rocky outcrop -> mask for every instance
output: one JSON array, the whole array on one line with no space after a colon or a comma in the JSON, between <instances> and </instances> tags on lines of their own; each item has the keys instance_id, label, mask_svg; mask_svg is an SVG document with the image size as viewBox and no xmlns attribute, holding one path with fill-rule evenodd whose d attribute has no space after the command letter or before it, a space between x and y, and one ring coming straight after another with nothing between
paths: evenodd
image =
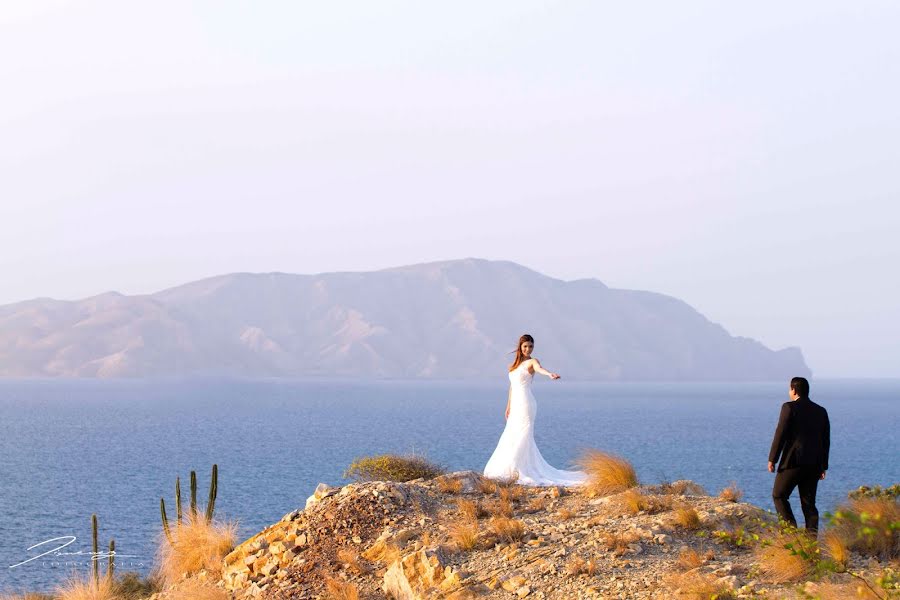
<instances>
[{"instance_id":1,"label":"rocky outcrop","mask_svg":"<svg viewBox=\"0 0 900 600\"><path fill-rule=\"evenodd\" d=\"M307 508L289 513L278 522L238 545L224 560L220 585L235 600L254 598L283 600L336 597L325 586L341 586L364 599L389 598L400 600L491 598L579 599L585 598L649 599L700 598L715 592L721 598L793 598L801 583L774 583L759 575L751 545L756 526L772 522L773 515L750 505L706 495L691 482L641 488L605 497L588 497L576 489L496 486L472 472L460 472L429 481L356 483L339 488L319 485ZM879 564L856 557L848 568L874 573ZM806 585L806 590L829 584L819 581Z\"/></svg>"}]
</instances>

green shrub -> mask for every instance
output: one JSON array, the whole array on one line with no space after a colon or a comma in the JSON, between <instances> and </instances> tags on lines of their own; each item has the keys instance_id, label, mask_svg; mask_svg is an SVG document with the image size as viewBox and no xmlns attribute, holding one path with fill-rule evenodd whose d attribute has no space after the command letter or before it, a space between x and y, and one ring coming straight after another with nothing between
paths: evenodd
<instances>
[{"instance_id":1,"label":"green shrub","mask_svg":"<svg viewBox=\"0 0 900 600\"><path fill-rule=\"evenodd\" d=\"M371 457L356 458L343 474L343 478L364 481L387 481L404 482L420 478L431 479L446 472L443 468L428 461L425 457L417 455L401 455L385 454Z\"/></svg>"}]
</instances>

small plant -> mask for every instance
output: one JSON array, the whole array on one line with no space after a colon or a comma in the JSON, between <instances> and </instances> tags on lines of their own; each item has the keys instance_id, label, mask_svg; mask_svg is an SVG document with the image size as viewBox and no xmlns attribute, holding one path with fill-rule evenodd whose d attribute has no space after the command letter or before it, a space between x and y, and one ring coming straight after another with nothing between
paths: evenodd
<instances>
[{"instance_id":1,"label":"small plant","mask_svg":"<svg viewBox=\"0 0 900 600\"><path fill-rule=\"evenodd\" d=\"M635 533L630 531L620 532L610 531L603 535L601 539L607 549L612 551L618 556L620 556L629 550L629 546L635 543L639 540L639 536Z\"/></svg>"},{"instance_id":2,"label":"small plant","mask_svg":"<svg viewBox=\"0 0 900 600\"><path fill-rule=\"evenodd\" d=\"M347 548L342 548L338 550L337 555L338 560L348 569L358 574L365 574L369 572L368 567L361 562L359 554L354 550Z\"/></svg>"},{"instance_id":3,"label":"small plant","mask_svg":"<svg viewBox=\"0 0 900 600\"><path fill-rule=\"evenodd\" d=\"M478 521L468 518L464 518L450 524L448 528L448 534L455 548L460 551L469 551L473 549L477 546L479 537L479 528Z\"/></svg>"},{"instance_id":4,"label":"small plant","mask_svg":"<svg viewBox=\"0 0 900 600\"><path fill-rule=\"evenodd\" d=\"M838 570L844 570L848 563L850 556L850 550L840 534L833 530L828 530L823 537L822 544L828 556L834 563Z\"/></svg>"},{"instance_id":5,"label":"small plant","mask_svg":"<svg viewBox=\"0 0 900 600\"><path fill-rule=\"evenodd\" d=\"M759 547L755 551L755 556L760 573L773 583L786 583L799 581L812 574L819 562L819 551L816 541L804 532L793 527L782 524L781 531L777 532L772 539L764 539Z\"/></svg>"},{"instance_id":6,"label":"small plant","mask_svg":"<svg viewBox=\"0 0 900 600\"><path fill-rule=\"evenodd\" d=\"M743 498L743 493L737 486L736 482L732 482L732 484L722 490L719 495L719 499L729 502L738 502Z\"/></svg>"},{"instance_id":7,"label":"small plant","mask_svg":"<svg viewBox=\"0 0 900 600\"><path fill-rule=\"evenodd\" d=\"M673 512L672 521L677 528L691 531L699 529L701 526L701 520L696 510L691 507L679 507Z\"/></svg>"},{"instance_id":8,"label":"small plant","mask_svg":"<svg viewBox=\"0 0 900 600\"><path fill-rule=\"evenodd\" d=\"M839 507L833 515L825 514L837 534L841 537L848 547L865 555L890 559L900 556L900 505L895 497L881 496L864 496L850 501L848 505Z\"/></svg>"},{"instance_id":9,"label":"small plant","mask_svg":"<svg viewBox=\"0 0 900 600\"><path fill-rule=\"evenodd\" d=\"M667 587L672 591L675 598L690 600L730 600L738 598L734 590L726 583L709 574L696 571L690 571L671 575L667 581Z\"/></svg>"},{"instance_id":10,"label":"small plant","mask_svg":"<svg viewBox=\"0 0 900 600\"><path fill-rule=\"evenodd\" d=\"M683 548L678 555L677 563L680 568L684 570L690 570L701 566L706 562L703 556L693 548Z\"/></svg>"},{"instance_id":11,"label":"small plant","mask_svg":"<svg viewBox=\"0 0 900 600\"><path fill-rule=\"evenodd\" d=\"M707 494L702 486L690 480L679 480L674 482L664 481L656 486L652 486L653 490L665 495L679 495L702 496Z\"/></svg>"},{"instance_id":12,"label":"small plant","mask_svg":"<svg viewBox=\"0 0 900 600\"><path fill-rule=\"evenodd\" d=\"M866 486L860 486L859 488L848 493L848 498L852 500L866 498L890 498L897 499L900 495L900 484L895 484L884 489L879 484L872 487Z\"/></svg>"},{"instance_id":13,"label":"small plant","mask_svg":"<svg viewBox=\"0 0 900 600\"><path fill-rule=\"evenodd\" d=\"M403 482L421 478L432 479L445 473L443 468L430 462L423 456L411 454L403 455L384 454L370 457L364 457L354 460L343 474L344 479L354 479L362 481L388 481Z\"/></svg>"},{"instance_id":14,"label":"small plant","mask_svg":"<svg viewBox=\"0 0 900 600\"><path fill-rule=\"evenodd\" d=\"M636 489L630 489L620 495L617 500L617 505L627 514L635 515L641 512L648 514L654 514L671 509L671 503L666 497L654 497L645 495Z\"/></svg>"},{"instance_id":15,"label":"small plant","mask_svg":"<svg viewBox=\"0 0 900 600\"><path fill-rule=\"evenodd\" d=\"M463 487L463 482L459 479L446 476L441 476L437 478L437 484L439 491L445 494L460 494Z\"/></svg>"},{"instance_id":16,"label":"small plant","mask_svg":"<svg viewBox=\"0 0 900 600\"><path fill-rule=\"evenodd\" d=\"M326 598L329 600L359 600L359 592L357 586L349 582L342 581L327 574L322 575L325 584Z\"/></svg>"},{"instance_id":17,"label":"small plant","mask_svg":"<svg viewBox=\"0 0 900 600\"><path fill-rule=\"evenodd\" d=\"M595 574L597 567L597 563L593 560L587 560L575 554L566 564L565 571L569 576L575 577L584 574L590 576Z\"/></svg>"},{"instance_id":18,"label":"small plant","mask_svg":"<svg viewBox=\"0 0 900 600\"><path fill-rule=\"evenodd\" d=\"M496 517L512 518L514 514L514 510L512 504L509 499L495 499L486 504L486 509L488 513Z\"/></svg>"},{"instance_id":19,"label":"small plant","mask_svg":"<svg viewBox=\"0 0 900 600\"><path fill-rule=\"evenodd\" d=\"M480 503L467 499L461 498L456 500L457 507L462 516L471 520L476 520L484 517L488 515L488 513Z\"/></svg>"},{"instance_id":20,"label":"small plant","mask_svg":"<svg viewBox=\"0 0 900 600\"><path fill-rule=\"evenodd\" d=\"M546 509L549 503L548 497L543 496L539 496L534 498L533 498L525 508L523 512L530 513L535 513L540 512Z\"/></svg>"},{"instance_id":21,"label":"small plant","mask_svg":"<svg viewBox=\"0 0 900 600\"><path fill-rule=\"evenodd\" d=\"M559 520L566 521L571 519L575 517L576 513L572 510L567 508L560 508L557 512L557 516Z\"/></svg>"},{"instance_id":22,"label":"small plant","mask_svg":"<svg viewBox=\"0 0 900 600\"><path fill-rule=\"evenodd\" d=\"M490 531L501 540L507 542L513 542L520 541L524 536L525 530L523 521L510 518L502 517L492 517L489 523Z\"/></svg>"},{"instance_id":23,"label":"small plant","mask_svg":"<svg viewBox=\"0 0 900 600\"><path fill-rule=\"evenodd\" d=\"M633 466L624 458L597 450L592 449L584 452L575 463L582 468L588 475L588 480L584 488L589 496L604 496L624 491L637 486L638 482Z\"/></svg>"}]
</instances>

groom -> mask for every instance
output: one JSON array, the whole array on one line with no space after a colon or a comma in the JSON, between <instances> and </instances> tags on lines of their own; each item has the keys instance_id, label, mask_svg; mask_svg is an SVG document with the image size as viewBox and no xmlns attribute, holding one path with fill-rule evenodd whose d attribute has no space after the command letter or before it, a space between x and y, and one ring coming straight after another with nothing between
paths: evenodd
<instances>
[{"instance_id":1,"label":"groom","mask_svg":"<svg viewBox=\"0 0 900 600\"><path fill-rule=\"evenodd\" d=\"M769 455L768 470L775 473L775 464L781 456L773 489L773 499L777 512L781 519L796 527L796 522L788 500L795 487L799 487L800 504L804 515L806 530L816 536L818 528L818 513L815 502L818 481L825 478L827 469L830 443L830 425L826 409L809 399L809 382L804 377L795 377L790 381L789 392L791 401L783 404Z\"/></svg>"}]
</instances>

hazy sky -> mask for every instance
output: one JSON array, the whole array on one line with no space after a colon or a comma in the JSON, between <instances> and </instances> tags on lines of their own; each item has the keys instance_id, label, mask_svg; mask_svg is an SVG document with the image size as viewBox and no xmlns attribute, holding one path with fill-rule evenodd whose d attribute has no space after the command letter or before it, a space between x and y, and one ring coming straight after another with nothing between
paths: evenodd
<instances>
[{"instance_id":1,"label":"hazy sky","mask_svg":"<svg viewBox=\"0 0 900 600\"><path fill-rule=\"evenodd\" d=\"M647 289L679 296L736 335L751 336L774 348L799 344L816 376L900 376L900 35L900 2L890 1L757 3L693 2L233 2L120 2L9 0L0 8L0 304L40 296L73 299L111 290L138 294L225 272L365 270L470 256L512 260L561 279L596 277L614 287Z\"/></svg>"}]
</instances>

